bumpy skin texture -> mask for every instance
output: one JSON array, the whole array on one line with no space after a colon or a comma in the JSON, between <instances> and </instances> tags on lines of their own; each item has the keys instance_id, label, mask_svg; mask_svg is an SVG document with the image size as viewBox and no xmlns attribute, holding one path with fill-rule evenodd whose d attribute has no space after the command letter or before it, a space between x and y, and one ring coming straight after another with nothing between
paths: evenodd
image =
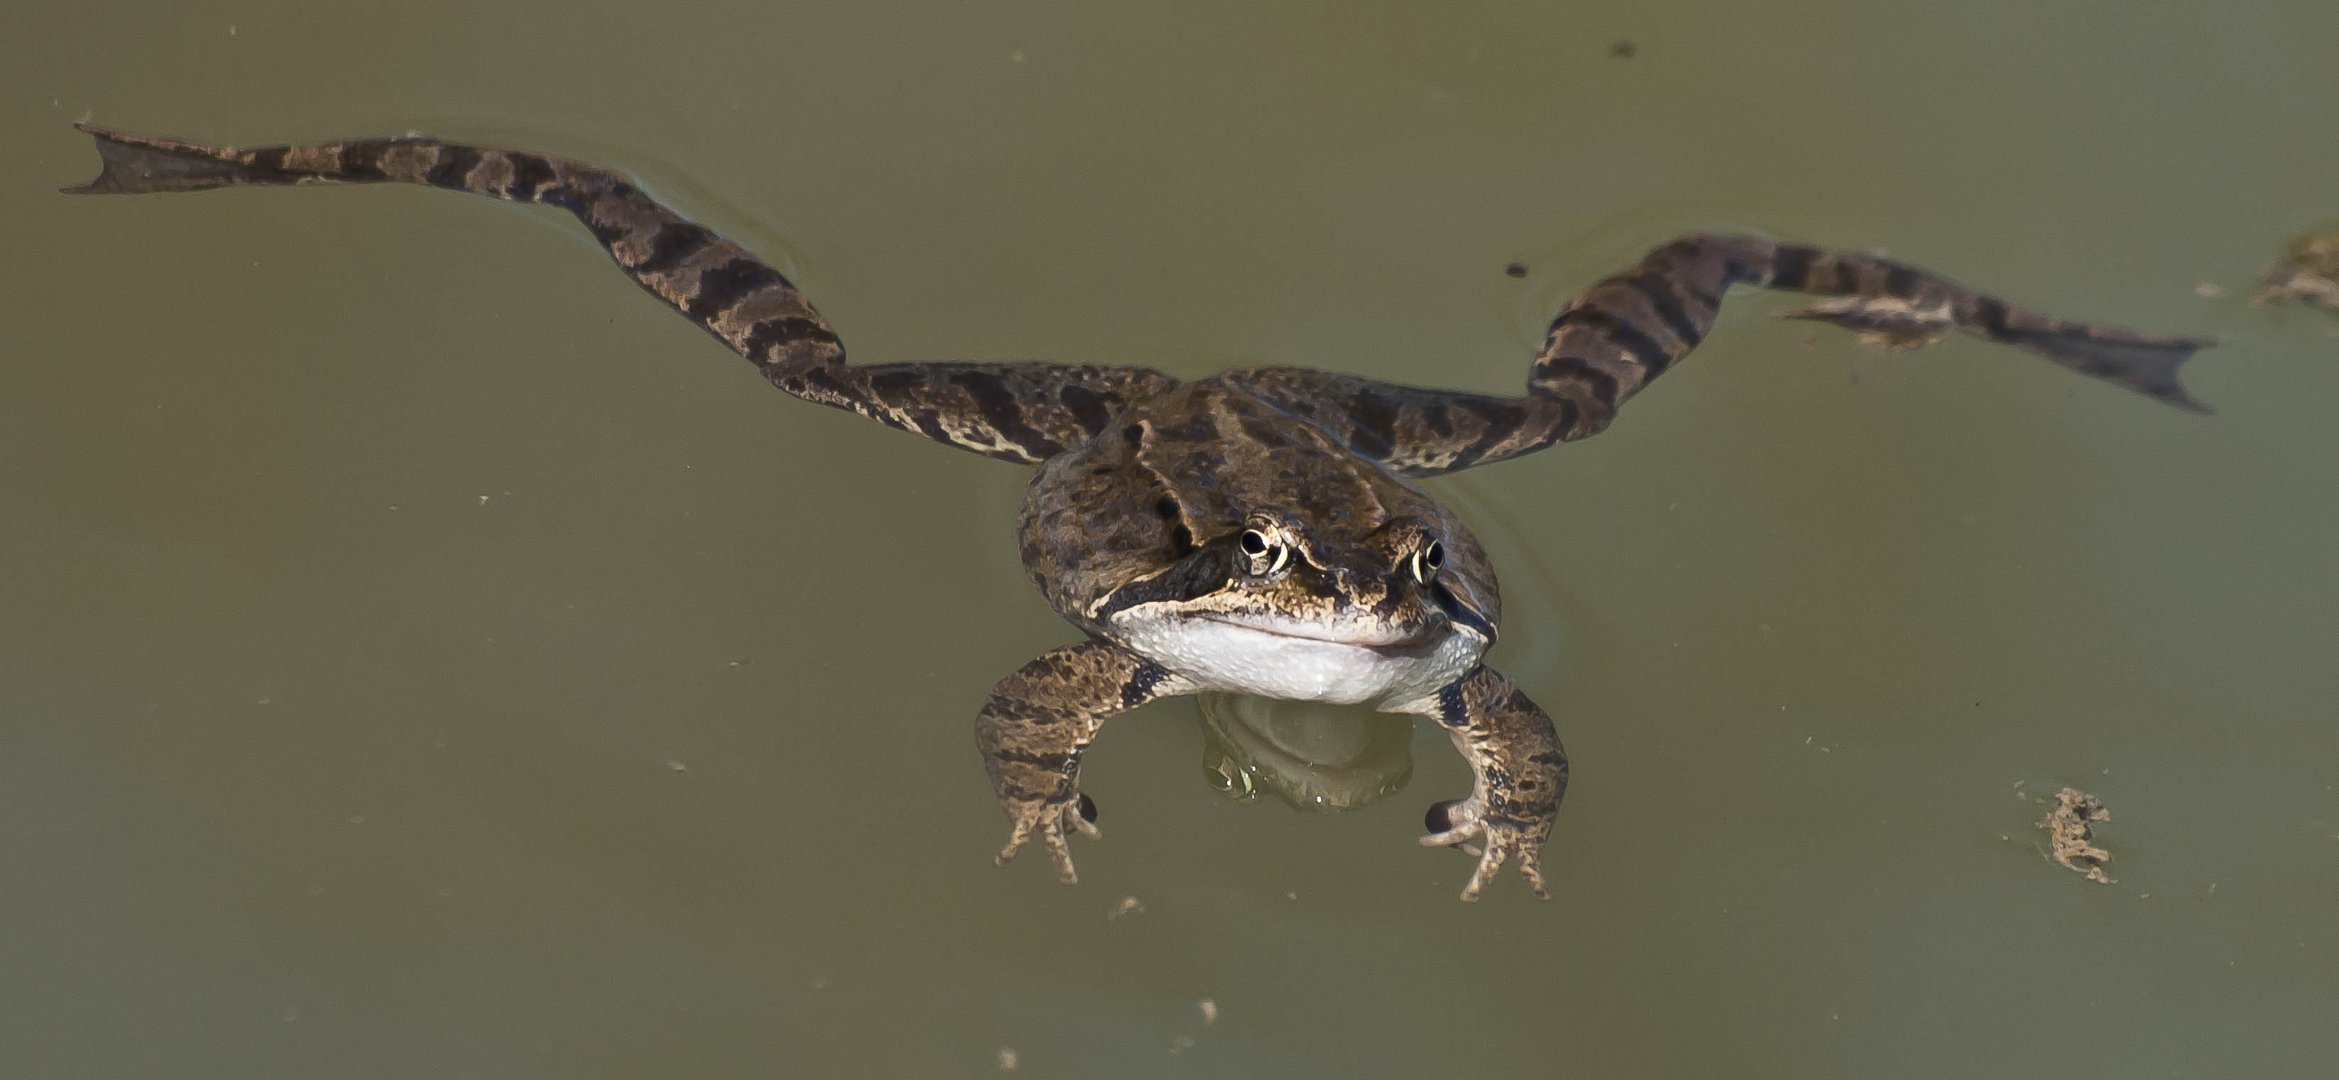
<instances>
[{"instance_id":1,"label":"bumpy skin texture","mask_svg":"<svg viewBox=\"0 0 2339 1080\"><path fill-rule=\"evenodd\" d=\"M1066 882L1074 881L1067 832L1093 833L1093 803L1079 791L1079 760L1106 718L1164 696L1216 688L1373 703L1440 723L1475 774L1470 795L1431 808L1425 845L1484 844L1463 899L1472 899L1512 860L1536 896L1547 896L1538 858L1567 785L1568 765L1549 716L1480 660L1500 622L1499 591L1482 549L1452 513L1405 481L1500 460L1603 431L1623 403L1684 357L1713 327L1725 289L1743 283L1818 295L1798 317L1835 323L1892 346L1924 345L1958 330L2021 349L2180 407L2205 412L2177 383L2177 367L2205 343L2053 319L1887 259L1740 236L1685 236L1587 290L1557 316L1517 398L1396 385L1299 367L1239 370L1185 383L1148 369L1038 363L932 362L848 366L840 338L784 275L731 242L671 212L613 171L545 155L406 137L236 149L81 127L96 138L104 169L78 193L139 193L332 181L415 183L558 207L579 218L631 279L749 360L780 390L986 456L1040 467L1023 505L1018 541L1033 584L1090 640L1045 654L998 684L977 719L977 741L1012 829L1001 863L1036 837ZM1371 693L1345 697L1337 676L1351 671Z\"/></svg>"},{"instance_id":2,"label":"bumpy skin texture","mask_svg":"<svg viewBox=\"0 0 2339 1080\"><path fill-rule=\"evenodd\" d=\"M1081 756L1105 719L1165 695L1186 692L1185 684L1161 666L1111 643L1093 640L1045 653L997 685L977 718L977 739L996 792L1011 821L1011 836L995 861L1004 865L1035 835L1050 852L1062 880L1069 885L1078 881L1066 841L1067 828L1098 837L1092 801L1084 815L1078 780Z\"/></svg>"},{"instance_id":3,"label":"bumpy skin texture","mask_svg":"<svg viewBox=\"0 0 2339 1080\"><path fill-rule=\"evenodd\" d=\"M1221 379L1210 377L1160 393L1111 431L1045 463L1027 493L1018 532L1026 572L1052 606L1092 634L1111 635L1104 618L1130 604L1170 596L1194 602L1223 584L1236 541L1250 515L1266 509L1301 523L1324 550L1309 549L1315 561L1341 567L1393 568L1409 541L1424 535L1443 538L1446 558L1440 586L1489 624L1499 621L1499 599L1491 566L1458 517L1427 495L1345 450L1336 437ZM1388 574L1355 574L1313 594L1297 588L1271 602L1284 611L1343 606L1386 607L1395 601Z\"/></svg>"},{"instance_id":4,"label":"bumpy skin texture","mask_svg":"<svg viewBox=\"0 0 2339 1080\"><path fill-rule=\"evenodd\" d=\"M1474 900L1507 860L1515 858L1529 887L1538 898L1549 898L1539 868L1540 852L1568 783L1568 763L1549 717L1506 678L1482 666L1440 691L1431 714L1448 732L1456 748L1471 765L1478 781L1469 797L1432 807L1428 822L1431 832L1420 841L1429 846L1458 845L1476 839L1485 845L1477 869L1462 894L1463 900Z\"/></svg>"}]
</instances>

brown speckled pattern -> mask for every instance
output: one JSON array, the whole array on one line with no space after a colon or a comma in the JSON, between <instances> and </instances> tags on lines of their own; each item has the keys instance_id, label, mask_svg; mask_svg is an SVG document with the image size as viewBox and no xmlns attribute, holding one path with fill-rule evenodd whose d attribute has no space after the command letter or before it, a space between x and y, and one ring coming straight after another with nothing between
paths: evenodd
<instances>
[{"instance_id":1,"label":"brown speckled pattern","mask_svg":"<svg viewBox=\"0 0 2339 1080\"><path fill-rule=\"evenodd\" d=\"M1147 400L1144 415L1045 464L1029 489L1018 527L1026 572L1053 606L1091 633L1110 634L1103 617L1132 603L1213 592L1224 598L1220 610L1255 609L1298 613L1340 605L1378 612L1389 629L1412 629L1449 608L1467 610L1490 627L1500 620L1499 593L1491 566L1463 523L1451 511L1375 463L1345 452L1332 435L1218 378L1191 382ZM1254 514L1268 512L1298 543L1301 571L1241 591L1221 590L1238 537ZM1433 536L1445 545L1444 596L1414 597L1403 569L1410 554Z\"/></svg>"},{"instance_id":2,"label":"brown speckled pattern","mask_svg":"<svg viewBox=\"0 0 2339 1080\"><path fill-rule=\"evenodd\" d=\"M1515 859L1527 884L1538 898L1549 898L1539 867L1541 849L1568 785L1568 763L1550 718L1507 678L1482 666L1410 710L1431 717L1447 730L1456 748L1471 765L1477 781L1470 796L1447 808L1447 827L1421 838L1428 846L1453 846L1476 840L1483 846L1482 857L1461 898L1473 901L1507 861Z\"/></svg>"},{"instance_id":3,"label":"brown speckled pattern","mask_svg":"<svg viewBox=\"0 0 2339 1080\"><path fill-rule=\"evenodd\" d=\"M1118 645L1094 640L1048 652L998 683L977 718L977 740L998 797L1011 822L1011 836L995 860L1004 865L1034 835L1047 848L1064 883L1078 880L1065 838L1068 828L1094 837L1100 834L1094 824L1082 816L1078 783L1081 755L1105 720L1156 698L1186 691L1184 684L1163 668Z\"/></svg>"},{"instance_id":4,"label":"brown speckled pattern","mask_svg":"<svg viewBox=\"0 0 2339 1080\"><path fill-rule=\"evenodd\" d=\"M1456 516L1400 477L1446 473L1598 433L1623 403L1686 356L1713 327L1725 289L1745 283L1818 295L1797 317L1835 323L1892 346L1924 345L1956 329L2020 348L2184 409L2203 410L2177 383L2177 367L2205 343L2056 320L1885 258L1735 236L1688 236L1655 249L1637 265L1592 286L1557 315L1518 398L1401 386L1304 368L1243 369L1184 383L1152 370L1039 363L944 362L848 365L840 338L787 278L737 245L673 213L613 171L544 155L410 137L235 149L115 132L84 124L102 156L102 174L71 192L121 194L331 181L417 183L560 207L580 219L629 277L753 363L785 392L995 458L1038 466L1019 520L1020 553L1035 586L1091 640L1047 653L999 683L978 717L977 741L1012 829L1001 863L1037 837L1066 883L1075 880L1066 832L1095 833L1078 786L1080 758L1105 719L1163 696L1194 692L1204 676L1144 655L1128 625L1176 628L1271 616L1351 635L1374 655L1453 657L1414 682L1373 683L1382 709L1428 716L1446 729L1475 776L1470 795L1433 808L1427 845L1484 845L1463 897L1471 900L1512 860L1536 896L1547 896L1538 861L1567 783L1568 765L1549 718L1504 677L1476 663L1501 616L1498 588L1483 551ZM1272 554L1245 553L1246 529L1273 538ZM1443 557L1433 574L1419 569L1434 544Z\"/></svg>"}]
</instances>

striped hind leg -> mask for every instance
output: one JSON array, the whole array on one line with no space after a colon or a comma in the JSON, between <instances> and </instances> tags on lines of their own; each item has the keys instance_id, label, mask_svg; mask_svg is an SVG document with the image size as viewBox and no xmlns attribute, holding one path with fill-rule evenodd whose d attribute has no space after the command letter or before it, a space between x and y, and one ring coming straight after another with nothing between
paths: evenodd
<instances>
[{"instance_id":1,"label":"striped hind leg","mask_svg":"<svg viewBox=\"0 0 2339 1080\"><path fill-rule=\"evenodd\" d=\"M731 241L675 213L612 170L528 151L478 147L417 136L239 148L123 133L81 123L95 139L103 167L96 179L66 191L85 194L126 194L328 182L404 182L556 206L576 216L634 281L756 365L773 384L797 397L852 411L947 444L1010 461L1034 464L1102 430L1129 401L1175 385L1168 377L1146 369L1059 364L930 362L856 366L846 364L843 342L786 276Z\"/></svg>"},{"instance_id":2,"label":"striped hind leg","mask_svg":"<svg viewBox=\"0 0 2339 1080\"><path fill-rule=\"evenodd\" d=\"M1224 377L1341 437L1352 450L1412 476L1436 475L1511 457L1604 431L1623 403L1686 357L1713 330L1726 289L1737 283L1814 294L1820 298L1791 317L1834 323L1897 348L1931 344L1955 330L2035 353L2064 366L2189 411L2208 411L2181 386L2177 370L2208 341L2141 335L2123 329L2059 319L1956 284L1929 271L1874 255L1837 251L1743 236L1694 235L1668 243L1577 296L1554 320L1531 368L1525 396L1507 397L1391 384L1303 368L1265 368L1230 373Z\"/></svg>"}]
</instances>

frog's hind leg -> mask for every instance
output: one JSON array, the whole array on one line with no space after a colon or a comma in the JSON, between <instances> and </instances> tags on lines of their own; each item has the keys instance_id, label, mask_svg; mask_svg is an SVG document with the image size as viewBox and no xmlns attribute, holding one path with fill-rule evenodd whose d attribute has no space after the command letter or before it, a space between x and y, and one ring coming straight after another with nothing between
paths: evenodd
<instances>
[{"instance_id":1,"label":"frog's hind leg","mask_svg":"<svg viewBox=\"0 0 2339 1080\"><path fill-rule=\"evenodd\" d=\"M785 275L736 244L674 213L614 171L529 151L480 147L415 136L245 148L212 146L77 125L95 138L103 166L98 178L65 190L81 194L128 194L327 182L407 182L559 207L578 217L631 279L751 361L779 388L808 400L852 411L930 439L1006 460L1035 464L1102 430L1128 401L1173 386L1176 381L1147 369L1032 363L919 363L849 366L839 337Z\"/></svg>"},{"instance_id":2,"label":"frog's hind leg","mask_svg":"<svg viewBox=\"0 0 2339 1080\"><path fill-rule=\"evenodd\" d=\"M1823 298L1795 316L1840 324L1873 339L1905 347L1931 343L1954 329L2028 351L2181 408L2204 411L2177 382L2177 367L2209 342L2197 339L2149 336L2111 327L2062 320L1968 288L1920 268L1874 255L1831 250L1744 236L1696 235L1654 249L1641 263L1591 287L1556 317L1530 374L1530 394L1578 403L1580 436L1604 426L1616 407L1689 353L1713 326L1723 291L1735 283L1816 294Z\"/></svg>"},{"instance_id":3,"label":"frog's hind leg","mask_svg":"<svg viewBox=\"0 0 2339 1080\"><path fill-rule=\"evenodd\" d=\"M1303 369L1257 369L1225 377L1341 437L1355 451L1411 475L1433 475L1515 456L1603 431L1622 404L1689 354L1714 327L1725 290L1738 283L1816 294L1821 298L1792 316L1844 326L1880 343L1901 347L1928 345L1956 330L2038 354L2062 365L2189 411L2207 412L2179 383L2178 368L2209 341L2145 335L2111 327L2063 320L1970 289L1917 267L1873 255L1829 250L1744 236L1692 235L1654 249L1638 264L1594 285L1572 301L1553 321L1529 374L1525 397L1501 397L1386 384Z\"/></svg>"},{"instance_id":4,"label":"frog's hind leg","mask_svg":"<svg viewBox=\"0 0 2339 1080\"><path fill-rule=\"evenodd\" d=\"M1826 322L1856 331L1863 342L1893 349L1919 348L1936 343L1961 327L1994 341L2035 352L2069 368L2098 377L2192 412L2208 413L2210 409L2184 391L2177 369L2206 343L2187 339L2150 338L2112 329L2054 319L1980 296L1994 306L1979 306L1962 321L1952 297L1940 296L1916 300L1893 296L1832 296L1781 315L1786 318Z\"/></svg>"},{"instance_id":5,"label":"frog's hind leg","mask_svg":"<svg viewBox=\"0 0 2339 1080\"><path fill-rule=\"evenodd\" d=\"M1046 653L999 683L977 718L977 741L997 796L1010 821L1011 835L995 861L1003 866L1035 837L1047 850L1066 885L1077 881L1067 841L1068 830L1097 836L1095 803L1079 790L1080 758L1106 719L1161 697L1190 692L1192 687L1163 668L1125 648L1101 641L1091 641Z\"/></svg>"}]
</instances>

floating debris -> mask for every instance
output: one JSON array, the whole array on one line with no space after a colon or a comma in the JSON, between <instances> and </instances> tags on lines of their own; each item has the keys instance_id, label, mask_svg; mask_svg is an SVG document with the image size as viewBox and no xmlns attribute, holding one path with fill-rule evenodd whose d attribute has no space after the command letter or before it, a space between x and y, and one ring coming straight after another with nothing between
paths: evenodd
<instances>
[{"instance_id":1,"label":"floating debris","mask_svg":"<svg viewBox=\"0 0 2339 1080\"><path fill-rule=\"evenodd\" d=\"M2339 226L2329 226L2300 235L2290 243L2283 257L2263 274L2266 286L2249 301L2256 308L2294 300L2303 300L2339 311Z\"/></svg>"},{"instance_id":2,"label":"floating debris","mask_svg":"<svg viewBox=\"0 0 2339 1080\"><path fill-rule=\"evenodd\" d=\"M999 1069L1004 1072L1012 1072L1017 1070L1019 1066L1019 1054L1014 1048L1002 1046L997 1050L997 1061Z\"/></svg>"},{"instance_id":3,"label":"floating debris","mask_svg":"<svg viewBox=\"0 0 2339 1080\"><path fill-rule=\"evenodd\" d=\"M2114 881L2105 872L2102 865L2113 857L2109 852L2091 843L2092 825L2110 820L2110 814L2099 798L2066 785L2050 798L2032 798L2033 802L2051 807L2048 812L2035 826L2050 833L2051 855L2055 862L2098 883L2110 884Z\"/></svg>"},{"instance_id":4,"label":"floating debris","mask_svg":"<svg viewBox=\"0 0 2339 1080\"><path fill-rule=\"evenodd\" d=\"M1125 915L1130 915L1142 913L1146 910L1145 905L1133 895L1123 897L1108 915L1108 921L1116 920Z\"/></svg>"},{"instance_id":5,"label":"floating debris","mask_svg":"<svg viewBox=\"0 0 2339 1080\"><path fill-rule=\"evenodd\" d=\"M1214 1023L1218 1016L1218 1007L1213 999L1206 998L1198 1002L1198 1008L1206 1025Z\"/></svg>"}]
</instances>

